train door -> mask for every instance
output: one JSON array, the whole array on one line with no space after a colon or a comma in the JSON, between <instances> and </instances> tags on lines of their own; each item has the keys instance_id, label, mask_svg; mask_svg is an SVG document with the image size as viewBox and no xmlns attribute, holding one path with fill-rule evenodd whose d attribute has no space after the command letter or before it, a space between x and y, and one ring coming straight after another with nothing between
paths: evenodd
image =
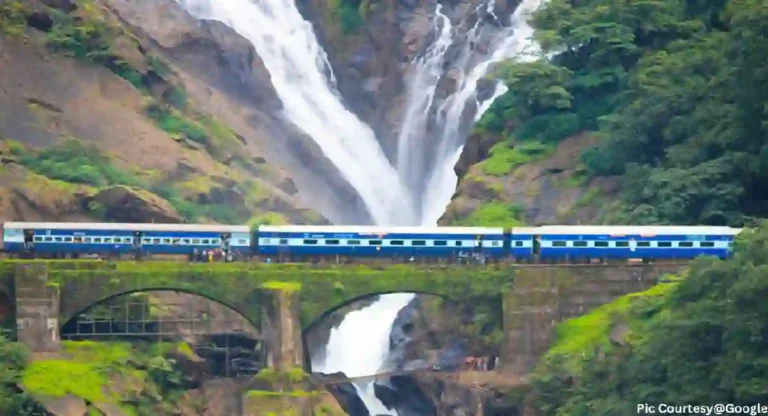
<instances>
[{"instance_id":1,"label":"train door","mask_svg":"<svg viewBox=\"0 0 768 416\"><path fill-rule=\"evenodd\" d=\"M541 251L541 236L539 235L534 235L533 238L533 258L537 260L540 259Z\"/></svg>"},{"instance_id":2,"label":"train door","mask_svg":"<svg viewBox=\"0 0 768 416\"><path fill-rule=\"evenodd\" d=\"M142 247L143 243L142 242L144 233L139 231L133 233L132 251L133 251L135 259L140 259L142 256Z\"/></svg>"},{"instance_id":3,"label":"train door","mask_svg":"<svg viewBox=\"0 0 768 416\"><path fill-rule=\"evenodd\" d=\"M483 264L485 263L485 259L483 243L484 241L482 235L477 235L475 241L473 249L473 254L474 260L478 263Z\"/></svg>"},{"instance_id":4,"label":"train door","mask_svg":"<svg viewBox=\"0 0 768 416\"><path fill-rule=\"evenodd\" d=\"M221 248L223 254L223 258L225 262L229 262L233 260L233 257L231 253L231 233L223 233L219 235L221 240L220 246L220 250Z\"/></svg>"},{"instance_id":5,"label":"train door","mask_svg":"<svg viewBox=\"0 0 768 416\"><path fill-rule=\"evenodd\" d=\"M35 233L34 230L30 230L26 229L24 231L23 229L24 242L23 244L24 252L27 253L34 251L34 237Z\"/></svg>"}]
</instances>

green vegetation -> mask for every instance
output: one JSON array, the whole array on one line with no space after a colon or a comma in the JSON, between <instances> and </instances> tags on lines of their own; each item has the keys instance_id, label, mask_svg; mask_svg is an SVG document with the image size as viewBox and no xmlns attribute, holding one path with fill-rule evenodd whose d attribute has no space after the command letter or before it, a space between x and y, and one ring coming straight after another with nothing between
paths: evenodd
<instances>
[{"instance_id":1,"label":"green vegetation","mask_svg":"<svg viewBox=\"0 0 768 416\"><path fill-rule=\"evenodd\" d=\"M523 211L520 207L497 201L492 201L483 204L469 215L468 217L461 220L455 225L468 226L510 227L522 225L522 219Z\"/></svg>"},{"instance_id":2,"label":"green vegetation","mask_svg":"<svg viewBox=\"0 0 768 416\"><path fill-rule=\"evenodd\" d=\"M42 416L47 415L46 411L26 393L21 392L16 386L21 380L28 359L26 350L21 344L10 342L4 333L0 333L0 414L4 415L25 416Z\"/></svg>"},{"instance_id":3,"label":"green vegetation","mask_svg":"<svg viewBox=\"0 0 768 416\"><path fill-rule=\"evenodd\" d=\"M331 0L329 4L332 20L339 24L343 34L347 35L357 32L364 23L363 16L360 11L366 9L368 2L357 0Z\"/></svg>"},{"instance_id":4,"label":"green vegetation","mask_svg":"<svg viewBox=\"0 0 768 416\"><path fill-rule=\"evenodd\" d=\"M523 164L546 157L553 149L553 147L534 141L532 142L523 142L518 144L514 144L510 142L502 142L495 145L490 149L490 157L478 165L488 174L494 176L503 176L510 173L517 167Z\"/></svg>"},{"instance_id":5,"label":"green vegetation","mask_svg":"<svg viewBox=\"0 0 768 416\"><path fill-rule=\"evenodd\" d=\"M10 37L23 36L26 25L26 19L28 11L23 2L18 0L12 0L1 3L0 5L0 32Z\"/></svg>"},{"instance_id":6,"label":"green vegetation","mask_svg":"<svg viewBox=\"0 0 768 416\"><path fill-rule=\"evenodd\" d=\"M189 120L179 113L155 103L147 107L147 115L156 123L158 127L171 135L171 137L178 139L186 139L198 143L205 144L210 141L208 134L202 126Z\"/></svg>"},{"instance_id":7,"label":"green vegetation","mask_svg":"<svg viewBox=\"0 0 768 416\"><path fill-rule=\"evenodd\" d=\"M581 131L601 132L602 142L582 155L591 175L622 175L623 205L614 221L626 223L742 225L752 217L765 217L768 213L768 33L768 6L763 0L722 0L711 2L671 0L618 2L606 0L569 1L552 0L534 15L532 23L544 51L555 56L550 60L504 63L497 72L511 89L496 101L477 126L482 133L551 143ZM506 165L490 162L491 172L503 172Z\"/></svg>"},{"instance_id":8,"label":"green vegetation","mask_svg":"<svg viewBox=\"0 0 768 416\"><path fill-rule=\"evenodd\" d=\"M729 403L749 405L765 402L768 396L764 383L768 378L768 310L764 305L768 290L768 222L759 228L739 235L734 257L724 261L703 257L693 262L687 276L657 286L646 292L623 297L585 316L559 324L557 341L536 370L533 382L541 415L635 415L637 403L667 403L671 405ZM609 336L614 329L623 327L627 332L622 336Z\"/></svg>"},{"instance_id":9,"label":"green vegetation","mask_svg":"<svg viewBox=\"0 0 768 416\"><path fill-rule=\"evenodd\" d=\"M174 367L175 360L164 357L172 348L156 348L167 344L137 344L84 341L63 341L62 345L66 359L46 360L34 361L24 372L21 381L25 390L34 396L53 397L62 397L68 394L85 399L90 403L103 403L108 402L117 404L130 414L149 414L156 412L163 414L174 407L174 401L180 397L186 383L180 371Z\"/></svg>"},{"instance_id":10,"label":"green vegetation","mask_svg":"<svg viewBox=\"0 0 768 416\"><path fill-rule=\"evenodd\" d=\"M16 150L21 153L20 162L30 170L52 179L56 179L71 183L87 184L99 187L113 185L141 186L141 182L136 176L117 167L110 158L102 154L99 150L80 141L72 139L59 145L53 146L36 153L23 150Z\"/></svg>"}]
</instances>

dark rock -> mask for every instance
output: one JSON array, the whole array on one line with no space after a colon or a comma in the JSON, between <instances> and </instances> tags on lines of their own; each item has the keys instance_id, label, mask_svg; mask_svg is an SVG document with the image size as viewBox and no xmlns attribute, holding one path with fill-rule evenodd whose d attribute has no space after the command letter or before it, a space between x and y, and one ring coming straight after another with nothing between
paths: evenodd
<instances>
[{"instance_id":1,"label":"dark rock","mask_svg":"<svg viewBox=\"0 0 768 416\"><path fill-rule=\"evenodd\" d=\"M106 218L111 221L122 222L134 222L181 223L182 219L168 201L148 191L134 189L124 186L113 186L102 190L93 196L84 200L84 205L89 206L93 201L104 207Z\"/></svg>"},{"instance_id":2,"label":"dark rock","mask_svg":"<svg viewBox=\"0 0 768 416\"><path fill-rule=\"evenodd\" d=\"M47 32L52 28L54 24L53 20L49 14L40 12L34 12L28 16L26 22L28 26L33 27L42 31Z\"/></svg>"},{"instance_id":3,"label":"dark rock","mask_svg":"<svg viewBox=\"0 0 768 416\"><path fill-rule=\"evenodd\" d=\"M347 414L357 416L370 416L368 409L358 395L357 391L351 383L339 383L337 384L329 384L327 388L330 393L334 396L342 408ZM341 372L327 375L327 379L332 380L345 379L346 375Z\"/></svg>"},{"instance_id":4,"label":"dark rock","mask_svg":"<svg viewBox=\"0 0 768 416\"><path fill-rule=\"evenodd\" d=\"M296 186L295 182L290 178L286 178L279 184L279 188L284 191L284 192L290 196L292 196L298 193L298 189Z\"/></svg>"},{"instance_id":5,"label":"dark rock","mask_svg":"<svg viewBox=\"0 0 768 416\"><path fill-rule=\"evenodd\" d=\"M376 395L386 407L396 409L399 416L436 416L437 412L435 406L424 393L416 382L409 376L395 376L390 379L392 388L378 384L374 384L374 388Z\"/></svg>"}]
</instances>

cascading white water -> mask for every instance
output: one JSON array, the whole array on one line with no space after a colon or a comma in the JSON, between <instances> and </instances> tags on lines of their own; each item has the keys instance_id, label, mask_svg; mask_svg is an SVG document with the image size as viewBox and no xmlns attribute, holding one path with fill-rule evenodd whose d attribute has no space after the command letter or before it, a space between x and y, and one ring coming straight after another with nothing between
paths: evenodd
<instances>
[{"instance_id":1,"label":"cascading white water","mask_svg":"<svg viewBox=\"0 0 768 416\"><path fill-rule=\"evenodd\" d=\"M526 22L530 14L543 4L544 0L523 0L512 15L510 25L497 30L490 43L489 54L478 56L474 49L476 44L481 42L481 32L488 26L481 24L483 20L479 14L472 28L463 34L459 25L451 33L450 22L440 12L439 5L436 14L436 29L440 34L437 40L416 63L416 71L411 79L409 100L398 149L398 170L401 175L408 174L411 192L419 195L425 192L426 196L422 201L419 220L423 225L434 225L443 213L456 188L457 178L453 169L461 153L465 138L471 125L468 121L477 121L496 98L506 91L506 87L498 83L491 97L481 101L477 95L478 81L489 73L495 63L511 57L523 60L535 59L539 47L530 39L534 31ZM436 72L434 68L442 68L447 43L462 42L463 48L462 53L451 69L457 85L455 91L438 104L434 98L440 76L440 69ZM491 15L496 23L499 19L493 12L496 0L487 0L475 9L476 13L483 12ZM414 144L413 138L422 138L437 135L438 149L427 149L421 144ZM420 163L426 152L430 153L431 163L425 171ZM474 111L474 117L466 117L469 111ZM431 124L437 131L429 131ZM430 107L440 105L437 109ZM445 34L447 26L449 33Z\"/></svg>"},{"instance_id":2,"label":"cascading white water","mask_svg":"<svg viewBox=\"0 0 768 416\"><path fill-rule=\"evenodd\" d=\"M356 377L377 374L390 370L382 367L389 354L389 338L393 324L398 314L415 296L414 294L390 294L381 296L379 300L367 307L348 313L338 327L331 330L324 360L312 358L312 368L314 372L329 373L342 372L348 377ZM355 388L372 416L379 415L395 415L396 412L388 410L374 394L373 381L363 383L355 383Z\"/></svg>"},{"instance_id":3,"label":"cascading white water","mask_svg":"<svg viewBox=\"0 0 768 416\"><path fill-rule=\"evenodd\" d=\"M318 42L310 23L302 17L292 0L176 0L192 15L198 19L217 20L229 26L252 43L270 74L273 85L283 105L284 116L308 134L318 145L362 198L375 222L381 225L410 224L414 216L408 193L401 183L398 174L385 155L372 130L344 106L336 89L335 81L325 53Z\"/></svg>"},{"instance_id":4,"label":"cascading white water","mask_svg":"<svg viewBox=\"0 0 768 416\"><path fill-rule=\"evenodd\" d=\"M380 225L435 225L453 194L457 181L453 168L460 156L467 130L466 113L473 110L475 122L497 97L505 92L505 86L498 84L491 98L480 101L477 95L477 82L488 73L493 63L518 54L534 44L527 41L533 31L525 22L526 15L539 6L544 0L524 0L513 15L509 26L501 28L489 44L490 56L479 56L473 49L486 25L479 18L464 37L437 5L435 16L436 40L416 63L409 82L408 105L399 135L397 170L388 161L372 130L344 106L337 91L333 72L309 22L304 20L292 0L175 0L197 19L216 20L226 24L252 43L270 74L273 85L283 105L283 115L309 135L359 194L375 222ZM370 375L381 371L389 352L389 335L397 313L413 299L414 295L384 295L369 307L350 313L331 334L324 362L312 362L314 370L329 373L341 371L348 376ZM454 63L457 87L453 94L436 100L437 85L443 73L446 52L455 43L463 44L462 53ZM372 415L394 413L386 409L373 393L372 383L355 387ZM484 10L498 25L498 18L494 13L495 0L485 0L474 11L478 13ZM423 139L430 135L437 135L438 149L428 148Z\"/></svg>"}]
</instances>

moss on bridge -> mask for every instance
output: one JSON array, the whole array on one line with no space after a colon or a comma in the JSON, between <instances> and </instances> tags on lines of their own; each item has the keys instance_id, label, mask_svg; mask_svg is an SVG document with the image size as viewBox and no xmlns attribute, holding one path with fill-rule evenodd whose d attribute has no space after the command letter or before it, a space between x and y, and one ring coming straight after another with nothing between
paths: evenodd
<instances>
[{"instance_id":1,"label":"moss on bridge","mask_svg":"<svg viewBox=\"0 0 768 416\"><path fill-rule=\"evenodd\" d=\"M404 292L428 293L442 296L462 302L475 302L498 297L512 282L513 269L505 266L493 267L421 265L403 264L375 267L360 265L331 265L236 263L139 262L73 261L27 261L7 260L0 263L0 273L6 276L12 275L19 264L45 266L48 271L48 282L59 286L61 303L61 324L98 302L121 294L149 290L176 290L204 296L233 308L257 325L260 317L260 295L262 287L300 292L302 311L302 326L306 328L324 314L355 299L376 294Z\"/></svg>"}]
</instances>

